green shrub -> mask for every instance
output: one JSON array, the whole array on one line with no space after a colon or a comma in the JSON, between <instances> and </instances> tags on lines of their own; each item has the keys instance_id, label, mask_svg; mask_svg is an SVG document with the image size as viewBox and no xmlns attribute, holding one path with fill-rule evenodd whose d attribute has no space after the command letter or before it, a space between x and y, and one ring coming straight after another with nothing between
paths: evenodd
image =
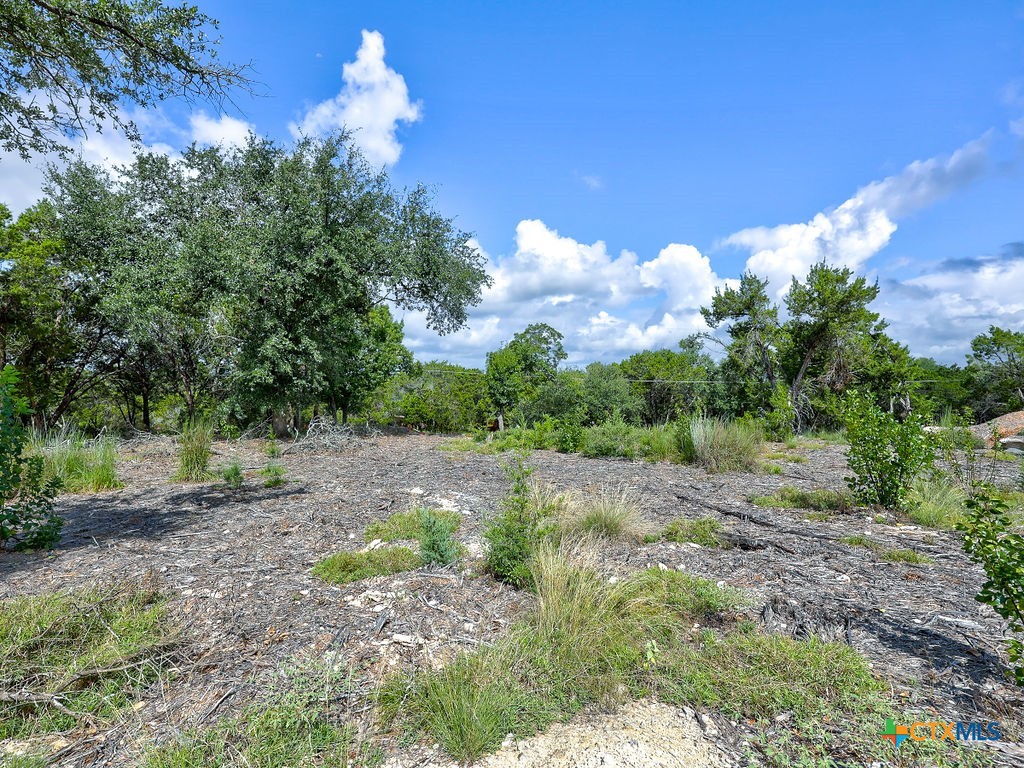
<instances>
[{"instance_id":1,"label":"green shrub","mask_svg":"<svg viewBox=\"0 0 1024 768\"><path fill-rule=\"evenodd\" d=\"M24 455L28 436L21 422L21 417L29 412L25 399L17 394L18 375L12 366L5 366L0 372L0 546L13 542L16 547L29 549L52 547L59 539L64 520L54 512L53 501L59 489L59 479L44 479L44 462L40 457Z\"/></svg>"},{"instance_id":2,"label":"green shrub","mask_svg":"<svg viewBox=\"0 0 1024 768\"><path fill-rule=\"evenodd\" d=\"M778 382L770 395L769 402L770 409L765 415L764 420L766 433L769 439L780 442L788 440L793 437L793 428L796 418L796 413L790 401L790 394L788 389L782 382Z\"/></svg>"},{"instance_id":3,"label":"green shrub","mask_svg":"<svg viewBox=\"0 0 1024 768\"><path fill-rule=\"evenodd\" d=\"M486 527L483 535L488 544L486 567L497 578L520 588L530 586L532 582L530 565L535 549L551 528L548 516L550 510L538 508L533 502L533 496L528 479L534 469L525 466L522 455L516 455L514 459L504 467L510 486L509 491L500 503L498 512Z\"/></svg>"},{"instance_id":4,"label":"green shrub","mask_svg":"<svg viewBox=\"0 0 1024 768\"><path fill-rule=\"evenodd\" d=\"M201 421L190 421L184 426L179 440L178 469L175 479L190 482L203 482L210 480L212 476L208 469L211 452L213 433L212 427L209 423Z\"/></svg>"},{"instance_id":5,"label":"green shrub","mask_svg":"<svg viewBox=\"0 0 1024 768\"><path fill-rule=\"evenodd\" d=\"M699 415L678 422L676 430L683 462L697 464L709 472L740 470L757 470L763 438L757 426L747 422L739 421L727 422L719 418Z\"/></svg>"},{"instance_id":6,"label":"green shrub","mask_svg":"<svg viewBox=\"0 0 1024 768\"><path fill-rule=\"evenodd\" d=\"M668 426L655 426L638 430L638 454L648 461L678 461L679 457L678 445L675 430Z\"/></svg>"},{"instance_id":7,"label":"green shrub","mask_svg":"<svg viewBox=\"0 0 1024 768\"><path fill-rule=\"evenodd\" d=\"M869 398L855 392L848 395L843 412L847 437L850 444L847 454L848 465L853 474L845 479L858 501L867 504L875 504L894 509L904 509L913 480L929 466L933 458L932 449L917 417L912 415L901 423L891 414L884 412Z\"/></svg>"},{"instance_id":8,"label":"green shrub","mask_svg":"<svg viewBox=\"0 0 1024 768\"><path fill-rule=\"evenodd\" d=\"M403 547L383 547L365 552L340 552L332 555L314 566L312 573L328 582L337 583L346 583L382 575L389 575L418 568L422 563L420 557L410 549Z\"/></svg>"},{"instance_id":9,"label":"green shrub","mask_svg":"<svg viewBox=\"0 0 1024 768\"><path fill-rule=\"evenodd\" d=\"M443 566L454 562L459 558L461 551L459 544L452 536L453 529L448 519L428 509L420 509L419 514L419 529L420 555L424 565L435 564Z\"/></svg>"},{"instance_id":10,"label":"green shrub","mask_svg":"<svg viewBox=\"0 0 1024 768\"><path fill-rule=\"evenodd\" d=\"M581 453L589 457L620 457L632 459L638 457L641 452L640 447L639 430L625 422L620 415L616 413L606 422L586 429L580 449Z\"/></svg>"},{"instance_id":11,"label":"green shrub","mask_svg":"<svg viewBox=\"0 0 1024 768\"><path fill-rule=\"evenodd\" d=\"M244 478L240 462L236 458L220 469L220 475L226 486L231 489L238 489L243 485Z\"/></svg>"},{"instance_id":12,"label":"green shrub","mask_svg":"<svg viewBox=\"0 0 1024 768\"><path fill-rule=\"evenodd\" d=\"M990 492L980 487L966 502L966 515L960 526L964 534L964 551L984 568L987 579L976 599L988 605L1007 621L1009 630L1019 636L1008 638L1009 656L1018 685L1024 686L1024 641L1018 638L1024 633L1024 535L1013 530L1011 521L1004 503Z\"/></svg>"},{"instance_id":13,"label":"green shrub","mask_svg":"<svg viewBox=\"0 0 1024 768\"><path fill-rule=\"evenodd\" d=\"M287 481L285 467L275 460L269 460L265 467L260 471L264 478L264 487L269 488L273 488L283 486Z\"/></svg>"},{"instance_id":14,"label":"green shrub","mask_svg":"<svg viewBox=\"0 0 1024 768\"><path fill-rule=\"evenodd\" d=\"M417 508L393 514L385 521L374 521L365 528L363 539L368 542L378 539L385 542L390 542L398 540L420 540L423 531L422 524L422 513L427 510L434 519L442 523L448 531L449 535L454 533L460 526L462 518L458 512L443 509L429 510L425 508Z\"/></svg>"}]
</instances>

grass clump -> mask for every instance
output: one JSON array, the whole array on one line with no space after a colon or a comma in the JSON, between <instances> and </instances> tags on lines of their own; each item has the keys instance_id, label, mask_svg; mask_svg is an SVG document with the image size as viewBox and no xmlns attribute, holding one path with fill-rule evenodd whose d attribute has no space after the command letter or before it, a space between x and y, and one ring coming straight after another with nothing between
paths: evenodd
<instances>
[{"instance_id":1,"label":"grass clump","mask_svg":"<svg viewBox=\"0 0 1024 768\"><path fill-rule=\"evenodd\" d=\"M764 496L755 496L750 500L755 506L794 509L805 509L821 511L849 511L854 504L851 494L844 490L816 489L806 490L791 486L782 486L775 494Z\"/></svg>"},{"instance_id":2,"label":"grass clump","mask_svg":"<svg viewBox=\"0 0 1024 768\"><path fill-rule=\"evenodd\" d=\"M78 432L68 430L45 437L38 435L31 437L27 453L43 458L43 479L57 479L61 484L62 490L73 493L96 492L123 487L116 474L117 442L112 436L104 436L89 441Z\"/></svg>"},{"instance_id":3,"label":"grass clump","mask_svg":"<svg viewBox=\"0 0 1024 768\"><path fill-rule=\"evenodd\" d=\"M729 543L720 537L723 527L719 521L711 517L706 517L695 520L679 519L668 524L662 532L644 538L647 543L666 541L678 543L692 543L711 548L729 548Z\"/></svg>"},{"instance_id":4,"label":"grass clump","mask_svg":"<svg viewBox=\"0 0 1024 768\"><path fill-rule=\"evenodd\" d=\"M696 464L711 472L740 470L755 471L758 467L763 437L757 425L742 421L728 421L718 418L697 415L678 424L678 437L681 457L684 462Z\"/></svg>"},{"instance_id":5,"label":"grass clump","mask_svg":"<svg viewBox=\"0 0 1024 768\"><path fill-rule=\"evenodd\" d=\"M270 460L260 472L264 477L264 487L269 488L273 488L282 486L287 483L286 472L285 467L275 460Z\"/></svg>"},{"instance_id":6,"label":"grass clump","mask_svg":"<svg viewBox=\"0 0 1024 768\"><path fill-rule=\"evenodd\" d=\"M368 542L378 539L385 542L390 542L398 540L419 540L423 530L423 520L422 513L427 510L432 516L443 524L450 534L455 532L459 528L462 518L458 512L440 509L436 510L428 510L424 508L415 508L410 510L393 514L387 520L371 522L365 529L363 539Z\"/></svg>"},{"instance_id":7,"label":"grass clump","mask_svg":"<svg viewBox=\"0 0 1024 768\"><path fill-rule=\"evenodd\" d=\"M891 549L863 535L844 536L839 540L847 545L865 548L874 552L881 560L889 562L901 562L913 564L930 564L934 562L932 558L910 549Z\"/></svg>"},{"instance_id":8,"label":"grass clump","mask_svg":"<svg viewBox=\"0 0 1024 768\"><path fill-rule=\"evenodd\" d=\"M221 478L227 487L231 489L236 490L242 486L244 479L242 468L239 461L236 458L221 468L219 473Z\"/></svg>"},{"instance_id":9,"label":"grass clump","mask_svg":"<svg viewBox=\"0 0 1024 768\"><path fill-rule=\"evenodd\" d=\"M963 490L937 476L919 478L914 482L910 493L907 513L911 520L920 525L933 528L952 530L964 519L966 495Z\"/></svg>"},{"instance_id":10,"label":"grass clump","mask_svg":"<svg viewBox=\"0 0 1024 768\"><path fill-rule=\"evenodd\" d=\"M312 573L326 581L334 583L347 583L382 575L387 575L415 569L423 565L419 555L406 547L382 547L377 549L361 552L340 552L332 555L314 566Z\"/></svg>"},{"instance_id":11,"label":"grass clump","mask_svg":"<svg viewBox=\"0 0 1024 768\"><path fill-rule=\"evenodd\" d=\"M286 670L282 681L273 683L257 702L245 708L241 713L208 729L187 733L176 741L150 751L143 762L144 768L227 768L231 766L250 768L283 768L318 765L347 766L355 732L353 727L339 721L335 702L346 694L350 688L345 671L323 670Z\"/></svg>"},{"instance_id":12,"label":"grass clump","mask_svg":"<svg viewBox=\"0 0 1024 768\"><path fill-rule=\"evenodd\" d=\"M25 737L74 729L89 720L110 721L160 675L173 647L168 639L173 634L162 598L154 590L127 583L103 589L97 588L0 600L0 690L21 692L28 700L20 702L0 702L0 739Z\"/></svg>"},{"instance_id":13,"label":"grass clump","mask_svg":"<svg viewBox=\"0 0 1024 768\"><path fill-rule=\"evenodd\" d=\"M561 525L564 532L577 535L593 535L604 538L624 538L639 540L638 527L640 512L632 491L628 487L622 486L616 489L605 488L583 500L575 497L570 504L561 504Z\"/></svg>"},{"instance_id":14,"label":"grass clump","mask_svg":"<svg viewBox=\"0 0 1024 768\"><path fill-rule=\"evenodd\" d=\"M213 428L208 422L194 421L185 425L179 438L178 469L174 479L189 482L204 482L210 480L212 476L208 468L212 450Z\"/></svg>"}]
</instances>

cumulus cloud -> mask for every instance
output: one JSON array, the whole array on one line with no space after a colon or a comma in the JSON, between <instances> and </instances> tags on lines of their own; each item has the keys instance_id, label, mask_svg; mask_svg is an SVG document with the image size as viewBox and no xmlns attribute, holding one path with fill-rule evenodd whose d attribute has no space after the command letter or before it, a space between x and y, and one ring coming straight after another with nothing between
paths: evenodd
<instances>
[{"instance_id":1,"label":"cumulus cloud","mask_svg":"<svg viewBox=\"0 0 1024 768\"><path fill-rule=\"evenodd\" d=\"M210 145L239 146L245 143L250 133L255 133L255 127L248 122L223 114L218 117L212 117L201 111L190 116L189 120L191 139L199 144Z\"/></svg>"},{"instance_id":2,"label":"cumulus cloud","mask_svg":"<svg viewBox=\"0 0 1024 768\"><path fill-rule=\"evenodd\" d=\"M974 181L984 173L988 164L989 136L985 135L965 145L948 156L913 162L897 174L861 187L853 196L835 208L818 213L809 222L743 229L724 239L723 244L748 249L751 254L746 265L747 270L768 278L779 296L786 292L792 276L802 277L813 263L822 260L857 270L887 245L897 228L897 220L932 204Z\"/></svg>"},{"instance_id":3,"label":"cumulus cloud","mask_svg":"<svg viewBox=\"0 0 1024 768\"><path fill-rule=\"evenodd\" d=\"M403 76L385 64L385 50L383 37L380 32L363 30L361 45L357 52L355 61L343 65L343 87L337 95L310 108L299 122L290 124L289 129L294 137L323 134L343 128L353 131L353 139L371 163L377 165L393 165L399 158L402 148L396 134L399 123L414 123L422 117L422 103L410 101L408 89Z\"/></svg>"}]
</instances>

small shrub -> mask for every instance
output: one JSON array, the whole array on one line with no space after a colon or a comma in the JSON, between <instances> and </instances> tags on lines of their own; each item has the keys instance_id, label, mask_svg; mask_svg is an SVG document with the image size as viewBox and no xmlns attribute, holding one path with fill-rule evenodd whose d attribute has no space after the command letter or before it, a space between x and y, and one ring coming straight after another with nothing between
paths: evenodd
<instances>
[{"instance_id":1,"label":"small shrub","mask_svg":"<svg viewBox=\"0 0 1024 768\"><path fill-rule=\"evenodd\" d=\"M264 487L269 488L273 488L283 486L287 481L285 467L275 460L270 460L260 473L264 476Z\"/></svg>"},{"instance_id":2,"label":"small shrub","mask_svg":"<svg viewBox=\"0 0 1024 768\"><path fill-rule=\"evenodd\" d=\"M422 512L427 511L448 530L449 535L453 534L460 526L462 518L458 512L443 509L431 510L424 508L416 508L408 511L393 514L386 521L374 521L365 528L363 539L368 542L378 539L385 542L390 542L400 540L419 540L423 532L422 521Z\"/></svg>"},{"instance_id":3,"label":"small shrub","mask_svg":"<svg viewBox=\"0 0 1024 768\"><path fill-rule=\"evenodd\" d=\"M637 529L640 513L632 493L627 487L621 487L615 490L606 488L592 495L588 495L585 500L577 498L573 504L567 506L562 519L563 529L570 533L581 534L593 534L600 537L609 538L621 537L638 539Z\"/></svg>"},{"instance_id":4,"label":"small shrub","mask_svg":"<svg viewBox=\"0 0 1024 768\"><path fill-rule=\"evenodd\" d=\"M444 566L454 562L459 558L461 552L459 544L452 536L453 529L446 519L430 510L423 509L419 511L419 529L420 555L424 565L435 564Z\"/></svg>"},{"instance_id":5,"label":"small shrub","mask_svg":"<svg viewBox=\"0 0 1024 768\"><path fill-rule=\"evenodd\" d=\"M709 472L740 470L754 471L757 467L763 438L755 424L739 421L727 422L722 419L698 415L678 422L677 431L681 457L684 462L697 464Z\"/></svg>"},{"instance_id":6,"label":"small shrub","mask_svg":"<svg viewBox=\"0 0 1024 768\"><path fill-rule=\"evenodd\" d=\"M340 552L332 555L314 566L312 573L328 582L337 583L346 583L382 575L387 575L415 569L423 565L420 557L410 549L403 547L383 547L365 552Z\"/></svg>"},{"instance_id":7,"label":"small shrub","mask_svg":"<svg viewBox=\"0 0 1024 768\"><path fill-rule=\"evenodd\" d=\"M912 415L901 423L891 414L884 412L870 399L858 393L851 393L844 406L843 415L850 445L847 458L852 475L845 479L858 500L866 504L875 504L894 509L905 508L912 481L931 464L933 456L931 447L917 417Z\"/></svg>"},{"instance_id":8,"label":"small shrub","mask_svg":"<svg viewBox=\"0 0 1024 768\"><path fill-rule=\"evenodd\" d=\"M758 496L751 499L752 503L761 507L792 508L824 511L849 511L853 506L853 500L848 492L825 489L813 489L809 491L792 486L782 486L775 494L766 496Z\"/></svg>"},{"instance_id":9,"label":"small shrub","mask_svg":"<svg viewBox=\"0 0 1024 768\"><path fill-rule=\"evenodd\" d=\"M210 423L199 421L193 421L186 424L179 439L178 470L175 479L190 482L204 482L210 480L212 476L208 469L211 452L213 433Z\"/></svg>"},{"instance_id":10,"label":"small shrub","mask_svg":"<svg viewBox=\"0 0 1024 768\"><path fill-rule=\"evenodd\" d=\"M964 551L984 568L987 579L976 599L990 606L1007 621L1009 630L1019 636L1008 638L1009 657L1018 686L1024 686L1024 642L1018 638L1024 633L1024 535L1014 531L1004 503L989 492L979 488L973 497L966 501L966 515L960 526L964 534Z\"/></svg>"},{"instance_id":11,"label":"small shrub","mask_svg":"<svg viewBox=\"0 0 1024 768\"><path fill-rule=\"evenodd\" d=\"M13 367L5 366L0 372L0 547L12 542L16 547L30 549L52 547L59 539L64 520L54 512L53 501L60 487L58 479L45 480L44 475L44 462L40 457L24 455L28 436L21 422L21 416L28 413L27 402L15 392L19 377Z\"/></svg>"},{"instance_id":12,"label":"small shrub","mask_svg":"<svg viewBox=\"0 0 1024 768\"><path fill-rule=\"evenodd\" d=\"M694 543L704 547L717 548L729 548L729 543L718 536L724 529L719 521L711 517L705 517L697 520L678 519L669 523L660 534L650 537L648 541L668 541L678 543Z\"/></svg>"},{"instance_id":13,"label":"small shrub","mask_svg":"<svg viewBox=\"0 0 1024 768\"><path fill-rule=\"evenodd\" d=\"M656 426L640 430L638 434L640 456L649 461L678 461L678 446L675 431L667 426Z\"/></svg>"},{"instance_id":14,"label":"small shrub","mask_svg":"<svg viewBox=\"0 0 1024 768\"><path fill-rule=\"evenodd\" d=\"M237 490L242 486L244 479L241 464L236 458L220 469L220 477L228 488Z\"/></svg>"},{"instance_id":15,"label":"small shrub","mask_svg":"<svg viewBox=\"0 0 1024 768\"><path fill-rule=\"evenodd\" d=\"M510 484L510 491L502 500L498 512L488 525L483 534L488 544L486 567L497 578L520 588L530 586L532 582L530 563L537 546L551 529L550 521L546 517L548 510L538 508L533 502L533 495L528 479L533 469L524 465L522 455L518 455L504 468Z\"/></svg>"},{"instance_id":16,"label":"small shrub","mask_svg":"<svg viewBox=\"0 0 1024 768\"><path fill-rule=\"evenodd\" d=\"M641 454L640 447L639 430L625 422L619 414L614 414L609 420L601 424L586 429L580 449L581 453L589 457L619 457L631 459L637 458Z\"/></svg>"},{"instance_id":17,"label":"small shrub","mask_svg":"<svg viewBox=\"0 0 1024 768\"><path fill-rule=\"evenodd\" d=\"M769 398L770 409L764 416L765 427L768 438L774 441L785 441L793 437L793 427L796 420L796 413L790 401L790 394L788 389L782 382L778 382Z\"/></svg>"}]
</instances>

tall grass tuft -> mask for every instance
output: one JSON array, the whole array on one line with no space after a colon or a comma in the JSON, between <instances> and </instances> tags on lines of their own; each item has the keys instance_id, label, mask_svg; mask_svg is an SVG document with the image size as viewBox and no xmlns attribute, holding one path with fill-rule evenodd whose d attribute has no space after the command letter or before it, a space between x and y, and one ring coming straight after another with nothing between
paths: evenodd
<instances>
[{"instance_id":1,"label":"tall grass tuft","mask_svg":"<svg viewBox=\"0 0 1024 768\"><path fill-rule=\"evenodd\" d=\"M763 438L757 425L741 421L726 421L721 418L698 415L679 422L678 435L681 457L684 462L696 464L711 472L738 470L752 471L757 469Z\"/></svg>"},{"instance_id":2,"label":"tall grass tuft","mask_svg":"<svg viewBox=\"0 0 1024 768\"><path fill-rule=\"evenodd\" d=\"M908 515L914 522L927 527L951 530L964 518L966 497L966 493L954 484L936 477L921 477L915 480L911 490L908 508Z\"/></svg>"},{"instance_id":3,"label":"tall grass tuft","mask_svg":"<svg viewBox=\"0 0 1024 768\"><path fill-rule=\"evenodd\" d=\"M213 476L209 470L213 432L212 427L208 422L194 421L186 424L179 439L178 470L174 479L190 482L202 482L210 480Z\"/></svg>"},{"instance_id":4,"label":"tall grass tuft","mask_svg":"<svg viewBox=\"0 0 1024 768\"><path fill-rule=\"evenodd\" d=\"M631 489L626 486L620 486L616 488L603 488L595 494L584 497L579 495L573 497L571 502L561 507L559 521L564 532L574 534L590 534L603 538L624 538L638 540L642 537L638 529L640 514L636 499Z\"/></svg>"},{"instance_id":5,"label":"tall grass tuft","mask_svg":"<svg viewBox=\"0 0 1024 768\"><path fill-rule=\"evenodd\" d=\"M103 491L122 487L116 473L117 442L112 436L103 436L90 440L75 430L63 430L47 436L35 434L31 438L28 449L31 454L42 457L44 465L44 478L58 478L65 491L74 493Z\"/></svg>"}]
</instances>

